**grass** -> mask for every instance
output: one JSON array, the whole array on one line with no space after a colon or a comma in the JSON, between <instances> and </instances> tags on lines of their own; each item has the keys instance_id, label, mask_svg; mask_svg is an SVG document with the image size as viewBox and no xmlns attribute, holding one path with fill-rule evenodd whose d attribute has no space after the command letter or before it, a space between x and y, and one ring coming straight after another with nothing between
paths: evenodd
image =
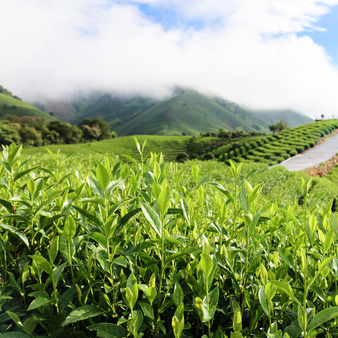
<instances>
[{"instance_id":1,"label":"grass","mask_svg":"<svg viewBox=\"0 0 338 338\"><path fill-rule=\"evenodd\" d=\"M2 94L0 92L0 119L4 119L7 115L12 116L37 116L42 118L49 122L55 120L55 118L48 114L34 107L23 101L17 99L8 95Z\"/></svg>"},{"instance_id":2,"label":"grass","mask_svg":"<svg viewBox=\"0 0 338 338\"><path fill-rule=\"evenodd\" d=\"M46 148L50 149L53 152L60 150L61 153L69 154L70 153L78 153L86 156L93 154L109 154L120 155L125 154L136 158L140 158L138 152L135 146L135 141L134 136L125 136L112 139L89 143L65 145L51 145ZM175 160L177 155L186 151L186 142L191 138L187 136L167 136L145 135L137 135L136 138L142 145L146 140L146 145L145 150L148 155L150 151L164 154L166 160L171 161ZM43 147L33 147L24 149L24 154L31 155L39 153L46 153Z\"/></svg>"}]
</instances>

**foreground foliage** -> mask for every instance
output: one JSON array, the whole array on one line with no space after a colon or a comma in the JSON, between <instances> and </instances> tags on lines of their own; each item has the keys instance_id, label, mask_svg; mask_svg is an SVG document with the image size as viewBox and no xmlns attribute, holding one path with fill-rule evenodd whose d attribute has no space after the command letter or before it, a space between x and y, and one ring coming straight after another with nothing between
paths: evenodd
<instances>
[{"instance_id":1,"label":"foreground foliage","mask_svg":"<svg viewBox=\"0 0 338 338\"><path fill-rule=\"evenodd\" d=\"M302 200L290 201L283 205L267 201L262 184L251 185L260 174L246 170L245 174L231 162L230 177L227 184L203 177L199 166L194 163L184 166L164 162L161 154L144 159L142 146L137 143L141 159L128 164L99 156L94 165L86 159L75 161L59 153L50 153L50 160L29 166L20 156L21 147L13 145L4 149L1 162L0 237L0 337L222 337L329 337L337 335L338 296L337 219L331 202L319 206L310 193L312 182L303 178L300 184Z\"/></svg>"}]
</instances>

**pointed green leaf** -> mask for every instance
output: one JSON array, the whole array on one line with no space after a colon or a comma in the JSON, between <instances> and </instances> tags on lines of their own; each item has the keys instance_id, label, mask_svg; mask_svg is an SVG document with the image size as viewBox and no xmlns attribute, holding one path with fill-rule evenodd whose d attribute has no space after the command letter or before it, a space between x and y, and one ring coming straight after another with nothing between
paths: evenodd
<instances>
[{"instance_id":1,"label":"pointed green leaf","mask_svg":"<svg viewBox=\"0 0 338 338\"><path fill-rule=\"evenodd\" d=\"M86 217L91 221L97 225L101 226L101 221L94 215L88 211L79 207L73 205L73 209L74 208L81 214Z\"/></svg>"},{"instance_id":2,"label":"pointed green leaf","mask_svg":"<svg viewBox=\"0 0 338 338\"><path fill-rule=\"evenodd\" d=\"M17 326L22 327L22 323L19 317L16 313L10 311L6 311L6 312L15 323Z\"/></svg>"},{"instance_id":3,"label":"pointed green leaf","mask_svg":"<svg viewBox=\"0 0 338 338\"><path fill-rule=\"evenodd\" d=\"M337 317L338 317L338 307L331 307L333 308L328 308L321 311L314 316L308 325L307 329L308 333L309 333L319 326L328 321Z\"/></svg>"},{"instance_id":4,"label":"pointed green leaf","mask_svg":"<svg viewBox=\"0 0 338 338\"><path fill-rule=\"evenodd\" d=\"M160 213L163 217L166 214L170 204L170 194L169 189L166 185L166 187L162 188L157 200L158 205Z\"/></svg>"},{"instance_id":5,"label":"pointed green leaf","mask_svg":"<svg viewBox=\"0 0 338 338\"><path fill-rule=\"evenodd\" d=\"M132 273L131 273L128 278L127 283L126 296L130 306L130 308L134 308L135 305L137 300L139 291L137 283L137 280L134 274Z\"/></svg>"},{"instance_id":6,"label":"pointed green leaf","mask_svg":"<svg viewBox=\"0 0 338 338\"><path fill-rule=\"evenodd\" d=\"M0 204L4 206L10 214L11 213L13 212L13 207L11 203L5 200L1 199L0 200Z\"/></svg>"},{"instance_id":7,"label":"pointed green leaf","mask_svg":"<svg viewBox=\"0 0 338 338\"><path fill-rule=\"evenodd\" d=\"M72 216L68 216L65 223L64 228L64 230L63 230L66 235L70 240L75 236L77 228L76 226L76 222L74 220Z\"/></svg>"},{"instance_id":8,"label":"pointed green leaf","mask_svg":"<svg viewBox=\"0 0 338 338\"><path fill-rule=\"evenodd\" d=\"M153 308L149 303L143 302L139 302L138 304L140 305L143 312L145 316L146 316L151 319L154 319L154 313Z\"/></svg>"},{"instance_id":9,"label":"pointed green leaf","mask_svg":"<svg viewBox=\"0 0 338 338\"><path fill-rule=\"evenodd\" d=\"M177 282L175 285L173 295L173 299L174 303L176 306L177 307L181 304L183 303L184 296L183 291L181 287Z\"/></svg>"},{"instance_id":10,"label":"pointed green leaf","mask_svg":"<svg viewBox=\"0 0 338 338\"><path fill-rule=\"evenodd\" d=\"M33 300L29 306L27 311L30 311L39 308L39 307L44 306L50 303L52 301L48 299L43 297L37 297L37 298Z\"/></svg>"},{"instance_id":11,"label":"pointed green leaf","mask_svg":"<svg viewBox=\"0 0 338 338\"><path fill-rule=\"evenodd\" d=\"M142 202L140 202L142 211L144 215L148 221L151 225L155 232L161 237L162 237L162 224L159 216L151 207L146 204Z\"/></svg>"},{"instance_id":12,"label":"pointed green leaf","mask_svg":"<svg viewBox=\"0 0 338 338\"><path fill-rule=\"evenodd\" d=\"M200 261L198 265L199 267L202 271L207 278L211 273L213 269L213 262L212 258L207 254L203 253L202 252Z\"/></svg>"},{"instance_id":13,"label":"pointed green leaf","mask_svg":"<svg viewBox=\"0 0 338 338\"><path fill-rule=\"evenodd\" d=\"M52 277L53 283L55 287L57 286L59 282L64 269L68 263L66 262L60 265L55 268L54 269L52 273Z\"/></svg>"},{"instance_id":14,"label":"pointed green leaf","mask_svg":"<svg viewBox=\"0 0 338 338\"><path fill-rule=\"evenodd\" d=\"M2 338L30 338L32 337L22 332L17 332L15 331L13 332L4 333L0 334L0 337Z\"/></svg>"},{"instance_id":15,"label":"pointed green leaf","mask_svg":"<svg viewBox=\"0 0 338 338\"><path fill-rule=\"evenodd\" d=\"M89 330L93 331L97 331L98 337L101 336L105 336L106 335L110 337L123 338L127 337L128 333L127 329L123 327L110 323L103 322L101 323L93 324L87 327Z\"/></svg>"},{"instance_id":16,"label":"pointed green leaf","mask_svg":"<svg viewBox=\"0 0 338 338\"><path fill-rule=\"evenodd\" d=\"M31 334L33 333L38 323L38 321L34 318L28 318L24 321L23 326L23 328L26 333Z\"/></svg>"},{"instance_id":17,"label":"pointed green leaf","mask_svg":"<svg viewBox=\"0 0 338 338\"><path fill-rule=\"evenodd\" d=\"M258 297L259 295L259 300L262 307L262 308L266 314L267 315L269 315L269 311L267 302L265 294L265 288L263 285L260 289L259 293Z\"/></svg>"},{"instance_id":18,"label":"pointed green leaf","mask_svg":"<svg viewBox=\"0 0 338 338\"><path fill-rule=\"evenodd\" d=\"M72 311L61 325L63 327L70 324L100 315L104 313L105 312L92 305L84 305Z\"/></svg>"},{"instance_id":19,"label":"pointed green leaf","mask_svg":"<svg viewBox=\"0 0 338 338\"><path fill-rule=\"evenodd\" d=\"M276 286L279 290L287 294L291 300L292 300L298 303L297 304L301 305L297 298L295 296L291 287L287 282L281 281L271 281L272 284Z\"/></svg>"},{"instance_id":20,"label":"pointed green leaf","mask_svg":"<svg viewBox=\"0 0 338 338\"><path fill-rule=\"evenodd\" d=\"M40 268L48 274L51 275L53 271L51 264L47 261L44 257L35 255L29 255L29 257L33 259Z\"/></svg>"},{"instance_id":21,"label":"pointed green leaf","mask_svg":"<svg viewBox=\"0 0 338 338\"><path fill-rule=\"evenodd\" d=\"M96 172L96 178L102 189L104 191L106 190L109 184L109 173L105 167L101 164L100 163L97 165Z\"/></svg>"},{"instance_id":22,"label":"pointed green leaf","mask_svg":"<svg viewBox=\"0 0 338 338\"><path fill-rule=\"evenodd\" d=\"M20 238L25 244L28 248L30 247L29 242L25 234L24 234L14 227L6 224L0 224L0 230L1 228L9 232L16 236Z\"/></svg>"},{"instance_id":23,"label":"pointed green leaf","mask_svg":"<svg viewBox=\"0 0 338 338\"><path fill-rule=\"evenodd\" d=\"M37 168L39 167L37 166L33 167L32 167L28 169L21 171L17 173L16 174L14 177L14 181L18 180L20 178L30 172L36 169Z\"/></svg>"}]
</instances>

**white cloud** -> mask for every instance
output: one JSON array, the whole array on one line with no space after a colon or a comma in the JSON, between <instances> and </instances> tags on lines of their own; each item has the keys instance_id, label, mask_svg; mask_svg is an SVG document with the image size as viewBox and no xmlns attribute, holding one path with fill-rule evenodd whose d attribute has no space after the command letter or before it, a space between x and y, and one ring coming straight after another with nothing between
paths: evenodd
<instances>
[{"instance_id":1,"label":"white cloud","mask_svg":"<svg viewBox=\"0 0 338 338\"><path fill-rule=\"evenodd\" d=\"M331 114L338 109L335 99L338 88L338 70L322 47L317 45L307 36L298 37L297 33L312 29L321 29L316 24L317 19L329 11L329 6L336 5L338 1L292 0L211 0L138 0L130 1L92 0L0 0L0 65L0 83L23 98L32 98L38 95L52 97L70 94L75 91L96 89L156 95L166 95L174 85L182 85L217 94L244 105L259 108L293 108L309 115ZM141 12L138 6L141 2L154 8L174 11L181 21L198 21L202 24L198 30L183 24L169 29L148 18L146 12Z\"/></svg>"}]
</instances>

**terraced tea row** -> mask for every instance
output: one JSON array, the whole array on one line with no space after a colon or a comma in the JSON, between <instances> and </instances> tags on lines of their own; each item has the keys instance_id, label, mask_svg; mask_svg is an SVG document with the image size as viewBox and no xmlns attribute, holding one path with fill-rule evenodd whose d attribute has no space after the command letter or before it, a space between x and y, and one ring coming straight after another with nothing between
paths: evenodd
<instances>
[{"instance_id":1,"label":"terraced tea row","mask_svg":"<svg viewBox=\"0 0 338 338\"><path fill-rule=\"evenodd\" d=\"M263 162L272 165L283 161L314 146L319 142L320 138L330 134L334 130L338 128L338 120L331 120L329 121L320 121L290 129L271 135L241 140L219 148L215 152L216 156L221 160L227 160L231 159L237 162L248 161Z\"/></svg>"}]
</instances>

